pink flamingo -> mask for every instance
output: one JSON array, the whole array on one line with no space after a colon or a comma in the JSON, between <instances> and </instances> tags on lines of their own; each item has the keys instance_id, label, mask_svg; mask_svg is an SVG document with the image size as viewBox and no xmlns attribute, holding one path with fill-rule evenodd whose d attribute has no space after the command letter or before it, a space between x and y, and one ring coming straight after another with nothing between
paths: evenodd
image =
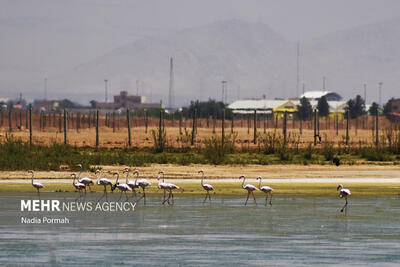
<instances>
[{"instance_id":1,"label":"pink flamingo","mask_svg":"<svg viewBox=\"0 0 400 267\"><path fill-rule=\"evenodd\" d=\"M266 194L266 201L265 206L267 205L268 201L268 195L270 195L270 200L269 204L272 205L272 195L273 189L271 187L267 186L262 186L261 188L262 178L263 177L259 176L258 175L257 180L261 180L259 182L259 190L260 190Z\"/></svg>"},{"instance_id":2,"label":"pink flamingo","mask_svg":"<svg viewBox=\"0 0 400 267\"><path fill-rule=\"evenodd\" d=\"M34 182L34 171L32 170L27 170L29 171L27 172L32 174L31 180L32 178L32 185L37 191L39 199L40 201L40 191L38 191L42 188L44 188L44 187L41 183L37 182Z\"/></svg>"},{"instance_id":3,"label":"pink flamingo","mask_svg":"<svg viewBox=\"0 0 400 267\"><path fill-rule=\"evenodd\" d=\"M258 189L254 186L250 184L248 184L244 185L246 179L247 178L243 175L238 178L241 179L243 178L242 187L242 188L248 191L247 198L245 204L246 207L249 197L250 193L252 194L255 204L257 205L256 199L253 192L254 191Z\"/></svg>"},{"instance_id":4,"label":"pink flamingo","mask_svg":"<svg viewBox=\"0 0 400 267\"><path fill-rule=\"evenodd\" d=\"M199 172L198 170L198 173L202 173L201 184L204 190L206 190L206 195L204 200L203 203L204 204L207 199L208 196L210 202L211 204L211 199L209 191L213 191L214 189L212 185L208 184L204 184L203 179L204 181L204 170L200 170Z\"/></svg>"},{"instance_id":5,"label":"pink flamingo","mask_svg":"<svg viewBox=\"0 0 400 267\"><path fill-rule=\"evenodd\" d=\"M343 212L345 208L347 212L347 209L348 201L347 197L352 194L351 193L349 189L345 188L343 188L342 184L339 184L337 188L337 190L341 190L340 191L339 197L341 198L345 198L345 204L340 211Z\"/></svg>"}]
</instances>

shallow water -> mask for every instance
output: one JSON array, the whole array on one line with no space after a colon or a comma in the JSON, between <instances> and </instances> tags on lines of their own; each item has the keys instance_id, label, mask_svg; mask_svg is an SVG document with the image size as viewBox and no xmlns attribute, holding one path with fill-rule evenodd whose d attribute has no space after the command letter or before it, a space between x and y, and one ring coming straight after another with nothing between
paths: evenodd
<instances>
[{"instance_id":1,"label":"shallow water","mask_svg":"<svg viewBox=\"0 0 400 267\"><path fill-rule=\"evenodd\" d=\"M247 207L243 206L245 196L224 196L212 195L213 204L202 205L202 196L183 194L176 194L174 207L160 206L161 195L148 195L147 207L139 204L133 212L20 212L20 199L37 199L35 194L13 194L0 196L0 264L71 265L75 264L100 265L153 265L157 266L182 265L268 265L281 266L294 265L298 266L319 265L356 265L395 266L400 264L400 200L397 196L367 197L350 196L347 214L339 213L344 201L336 197L274 196L273 205L265 207L263 195L257 196L259 206L254 206L250 199ZM38 217L49 214L58 217L69 217L71 224L21 224L21 216ZM41 193L41 199L57 199L61 201L73 201L76 195L71 193ZM100 194L88 194L86 201L94 201ZM117 200L118 195L113 194L112 201Z\"/></svg>"}]
</instances>

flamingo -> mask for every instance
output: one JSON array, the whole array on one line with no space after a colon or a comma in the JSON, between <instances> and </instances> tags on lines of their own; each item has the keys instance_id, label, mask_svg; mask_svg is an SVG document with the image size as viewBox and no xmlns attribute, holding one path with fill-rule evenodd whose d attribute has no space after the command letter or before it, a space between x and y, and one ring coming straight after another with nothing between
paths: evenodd
<instances>
[{"instance_id":1,"label":"flamingo","mask_svg":"<svg viewBox=\"0 0 400 267\"><path fill-rule=\"evenodd\" d=\"M157 178L158 182L158 187L159 189L163 189L164 195L163 193L164 197L163 195L163 201L162 203L164 204L166 197L166 193L167 187L165 181L164 183L164 178L163 178L161 183L160 181L161 177L160 174ZM159 173L163 173L161 170Z\"/></svg>"},{"instance_id":2,"label":"flamingo","mask_svg":"<svg viewBox=\"0 0 400 267\"><path fill-rule=\"evenodd\" d=\"M136 170L132 173L135 174L136 174L136 178L135 183L140 187L141 187L143 192L142 197L141 196L137 202L139 202L143 197L144 199L144 205L146 205L146 196L145 189L146 187L151 185L152 184L145 179L142 179L138 180L139 175L139 171L137 170Z\"/></svg>"},{"instance_id":3,"label":"flamingo","mask_svg":"<svg viewBox=\"0 0 400 267\"><path fill-rule=\"evenodd\" d=\"M253 198L256 205L257 205L256 199L253 192L254 191L258 189L254 186L250 184L248 184L244 185L246 179L247 178L243 175L238 178L241 179L243 178L242 187L242 188L248 191L246 202L245 201L245 205L246 207L249 197L250 193L252 193Z\"/></svg>"},{"instance_id":4,"label":"flamingo","mask_svg":"<svg viewBox=\"0 0 400 267\"><path fill-rule=\"evenodd\" d=\"M90 185L90 184L94 184L92 180L88 177L86 177L80 178L81 175L83 170L82 165L83 164L78 164L75 166L80 168L80 171L77 178L78 178L78 182L84 184L89 187L90 191L92 192ZM86 192L86 187L85 190Z\"/></svg>"},{"instance_id":5,"label":"flamingo","mask_svg":"<svg viewBox=\"0 0 400 267\"><path fill-rule=\"evenodd\" d=\"M114 175L118 176L117 177L116 181L112 188L112 191L116 189L114 188L118 188L121 192L120 197L117 201L121 201L120 200L122 197L122 193L125 193L126 199L126 201L128 201L128 197L126 193L126 191L129 191L133 189L126 184L119 184L118 179L119 181L119 173L120 172L116 171L112 174Z\"/></svg>"},{"instance_id":6,"label":"flamingo","mask_svg":"<svg viewBox=\"0 0 400 267\"><path fill-rule=\"evenodd\" d=\"M32 174L31 180L32 178L32 185L37 191L39 199L40 201L40 191L38 191L42 188L44 188L44 186L42 184L38 182L34 182L34 171L32 170L30 170L27 172Z\"/></svg>"},{"instance_id":7,"label":"flamingo","mask_svg":"<svg viewBox=\"0 0 400 267\"><path fill-rule=\"evenodd\" d=\"M76 173L73 173L70 175L74 177L73 182L73 186L78 190L80 195L79 197L80 200L82 196L82 194L81 190L84 189L85 191L85 199L86 197L86 185L82 183L79 182L79 181L75 183L75 181L77 177ZM76 201L78 198L76 199L74 200Z\"/></svg>"},{"instance_id":8,"label":"flamingo","mask_svg":"<svg viewBox=\"0 0 400 267\"><path fill-rule=\"evenodd\" d=\"M98 174L98 177L96 183L98 185L103 185L104 187L104 191L103 195L96 201L99 202L104 196L106 197L106 201L108 201L107 194L107 188L106 190L107 185L110 185L110 189L112 186L112 181L106 178L101 178L102 172L100 169L97 169L95 173L96 174Z\"/></svg>"},{"instance_id":9,"label":"flamingo","mask_svg":"<svg viewBox=\"0 0 400 267\"><path fill-rule=\"evenodd\" d=\"M341 190L340 191L339 197L342 198L344 197L345 199L345 204L340 211L343 212L345 208L347 212L348 199L347 201L347 198L350 194L351 196L351 193L349 189L345 188L343 188L342 184L339 184L337 188L337 190Z\"/></svg>"},{"instance_id":10,"label":"flamingo","mask_svg":"<svg viewBox=\"0 0 400 267\"><path fill-rule=\"evenodd\" d=\"M206 190L206 195L204 200L203 203L204 204L207 199L208 196L210 202L211 204L211 200L209 191L213 191L214 189L212 185L208 184L204 184L203 179L204 181L204 170L200 170L199 172L198 170L198 173L202 173L201 184L204 190Z\"/></svg>"},{"instance_id":11,"label":"flamingo","mask_svg":"<svg viewBox=\"0 0 400 267\"><path fill-rule=\"evenodd\" d=\"M162 204L164 204L166 202L168 202L168 204L172 204L170 202L170 198L172 197L172 203L173 205L174 203L174 199L173 192L172 190L176 189L180 189L178 188L180 187L172 183L165 183L166 190L169 190L169 194L167 199L164 199L163 203ZM164 171L160 171L159 173L163 174L163 182L164 180L164 173L165 175Z\"/></svg>"},{"instance_id":12,"label":"flamingo","mask_svg":"<svg viewBox=\"0 0 400 267\"><path fill-rule=\"evenodd\" d=\"M137 178L135 181L130 181L128 180L129 176L130 169L131 168L127 167L123 170L123 173L126 173L126 183L132 190L132 194L134 194L136 203L138 201L137 198L136 190L135 189L139 188L139 186L137 182Z\"/></svg>"},{"instance_id":13,"label":"flamingo","mask_svg":"<svg viewBox=\"0 0 400 267\"><path fill-rule=\"evenodd\" d=\"M261 188L262 178L263 177L259 176L255 179L260 180L259 183L259 190L264 191L262 192L266 193L266 199L265 206L267 205L268 201L268 195L270 195L270 200L269 204L272 205L272 195L273 189L271 187L267 186L262 186Z\"/></svg>"}]
</instances>

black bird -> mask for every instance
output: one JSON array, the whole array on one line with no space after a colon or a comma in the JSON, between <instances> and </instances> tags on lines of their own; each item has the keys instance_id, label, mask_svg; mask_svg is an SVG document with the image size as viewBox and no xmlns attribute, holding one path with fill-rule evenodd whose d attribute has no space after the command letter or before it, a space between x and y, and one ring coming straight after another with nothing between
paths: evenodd
<instances>
[{"instance_id":1,"label":"black bird","mask_svg":"<svg viewBox=\"0 0 400 267\"><path fill-rule=\"evenodd\" d=\"M332 160L335 165L338 166L340 165L340 159L338 157L334 157L333 160Z\"/></svg>"}]
</instances>

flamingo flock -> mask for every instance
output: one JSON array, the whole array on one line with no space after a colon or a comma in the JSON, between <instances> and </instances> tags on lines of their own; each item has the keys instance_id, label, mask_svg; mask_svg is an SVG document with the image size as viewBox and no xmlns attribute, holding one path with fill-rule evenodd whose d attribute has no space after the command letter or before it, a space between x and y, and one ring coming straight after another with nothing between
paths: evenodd
<instances>
[{"instance_id":1,"label":"flamingo flock","mask_svg":"<svg viewBox=\"0 0 400 267\"><path fill-rule=\"evenodd\" d=\"M103 195L96 201L98 202L105 197L108 202L107 186L110 186L110 191L114 192L117 188L120 192L119 202L125 193L125 201L129 201L128 191L132 191L132 195L131 198L135 198L136 203L140 202L143 198L143 204L146 205L146 188L152 184L146 180L148 179L139 179L139 170L134 170L132 175L136 175L135 180L131 182L129 179L130 167L123 168L123 174L126 174L125 183L119 183L119 171L107 172L117 177L114 184L111 179L102 177L102 169L97 169L94 174L97 175L96 185L103 186L104 188ZM272 195L274 191L271 187L266 185L262 186L262 177L258 176L255 180L259 181L258 188L251 184L245 184L246 176L240 175L239 180L243 179L241 184L241 188L247 191L247 196L244 205L246 207L251 193L255 205L257 205L257 201L253 191L259 190L266 194L265 202L265 206L272 205ZM163 190L163 198L161 204L174 205L174 190L184 190L172 183L165 182L165 171L159 170L157 179L158 181L157 188ZM81 164L77 164L79 171L78 175L74 172L70 174L73 179L72 184L79 194L79 196L76 200L81 200L84 192L84 197L86 200L86 186L91 190L90 185L94 184L92 179L88 177L80 178L83 169ZM210 184L204 183L204 170L199 170L198 172L201 176L200 185L206 192L203 204L208 200L211 205L211 198L210 191L215 191L213 186ZM336 191L340 190L339 197L345 199L345 203L339 212L347 211L348 202L348 198L351 194L351 191L339 184ZM32 185L37 191L40 200L40 189L45 188L40 182L34 182L34 171L29 169L28 173L32 175L31 180ZM137 198L136 189L140 189L142 190L140 198ZM168 197L165 195L168 190Z\"/></svg>"}]
</instances>

